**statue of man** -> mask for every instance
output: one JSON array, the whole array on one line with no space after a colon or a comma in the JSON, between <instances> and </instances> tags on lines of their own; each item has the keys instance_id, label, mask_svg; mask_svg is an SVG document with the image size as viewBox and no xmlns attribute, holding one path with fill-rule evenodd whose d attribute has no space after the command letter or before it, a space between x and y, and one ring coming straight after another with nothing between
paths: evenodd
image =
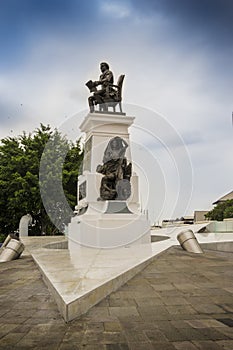
<instances>
[{"instance_id":1,"label":"statue of man","mask_svg":"<svg viewBox=\"0 0 233 350\"><path fill-rule=\"evenodd\" d=\"M102 62L100 65L100 69L102 73L100 76L98 81L88 81L86 85L87 85L91 92L93 92L93 96L90 96L88 99L90 110L91 113L94 112L94 104L104 104L106 98L108 98L112 96L110 95L114 95L114 91L112 87L111 86L114 82L114 78L113 73L109 70L109 66L107 62ZM98 86L101 85L101 88L97 90L96 86Z\"/></svg>"}]
</instances>

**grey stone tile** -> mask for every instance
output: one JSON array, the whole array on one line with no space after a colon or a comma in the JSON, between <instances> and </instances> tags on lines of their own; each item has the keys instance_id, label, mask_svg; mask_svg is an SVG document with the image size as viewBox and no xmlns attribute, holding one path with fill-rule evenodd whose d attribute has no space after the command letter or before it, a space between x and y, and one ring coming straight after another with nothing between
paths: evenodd
<instances>
[{"instance_id":1,"label":"grey stone tile","mask_svg":"<svg viewBox=\"0 0 233 350\"><path fill-rule=\"evenodd\" d=\"M197 340L206 340L207 336L199 330L191 328L182 328L178 330L183 336L185 339L183 340L190 340L188 341Z\"/></svg>"},{"instance_id":2,"label":"grey stone tile","mask_svg":"<svg viewBox=\"0 0 233 350\"><path fill-rule=\"evenodd\" d=\"M179 342L174 342L172 343L176 350L198 350L198 349L192 342L188 341L183 341Z\"/></svg>"},{"instance_id":3,"label":"grey stone tile","mask_svg":"<svg viewBox=\"0 0 233 350\"><path fill-rule=\"evenodd\" d=\"M216 341L210 341L212 340L204 341L198 341L197 340L193 341L193 342L198 349L203 350L223 350L223 349L220 344L217 344Z\"/></svg>"},{"instance_id":4,"label":"grey stone tile","mask_svg":"<svg viewBox=\"0 0 233 350\"><path fill-rule=\"evenodd\" d=\"M171 314L173 315L176 314L197 314L197 312L192 306L188 305L169 305L171 306L166 306L166 310Z\"/></svg>"},{"instance_id":5,"label":"grey stone tile","mask_svg":"<svg viewBox=\"0 0 233 350\"><path fill-rule=\"evenodd\" d=\"M182 297L178 297L175 296L171 297L162 297L162 299L165 305L185 305L189 304L189 303L186 298Z\"/></svg>"},{"instance_id":6,"label":"grey stone tile","mask_svg":"<svg viewBox=\"0 0 233 350\"><path fill-rule=\"evenodd\" d=\"M145 319L148 317L152 317L158 315L156 316L163 315L168 315L168 311L167 311L165 306L159 305L153 306L147 305L145 306L141 306L137 308L138 311L142 318Z\"/></svg>"},{"instance_id":7,"label":"grey stone tile","mask_svg":"<svg viewBox=\"0 0 233 350\"><path fill-rule=\"evenodd\" d=\"M139 314L137 308L134 306L130 306L126 307L124 306L122 307L109 307L109 311L110 315L116 316L119 317L125 316L129 317L132 316L139 316Z\"/></svg>"},{"instance_id":8,"label":"grey stone tile","mask_svg":"<svg viewBox=\"0 0 233 350\"><path fill-rule=\"evenodd\" d=\"M211 314L224 313L224 310L220 307L218 305L212 304L196 304L192 306L194 307L193 308L199 313L207 314Z\"/></svg>"},{"instance_id":9,"label":"grey stone tile","mask_svg":"<svg viewBox=\"0 0 233 350\"><path fill-rule=\"evenodd\" d=\"M155 350L175 350L175 348L172 343L164 342L154 342L150 343L152 344L152 349ZM146 350L146 348L144 349Z\"/></svg>"},{"instance_id":10,"label":"grey stone tile","mask_svg":"<svg viewBox=\"0 0 233 350\"><path fill-rule=\"evenodd\" d=\"M221 340L228 339L228 336L227 336L219 331L218 329L212 328L202 328L198 330L206 337L206 339L214 341L217 340Z\"/></svg>"},{"instance_id":11,"label":"grey stone tile","mask_svg":"<svg viewBox=\"0 0 233 350\"><path fill-rule=\"evenodd\" d=\"M163 332L157 329L155 330L148 330L144 331L144 333L148 339L152 342L164 342L168 341L168 338L166 338Z\"/></svg>"},{"instance_id":12,"label":"grey stone tile","mask_svg":"<svg viewBox=\"0 0 233 350\"><path fill-rule=\"evenodd\" d=\"M128 330L130 329L126 330L125 329L124 335L125 333L126 338L129 343L140 342L148 342L148 338L147 337L144 333L145 332L137 330L136 332L133 330Z\"/></svg>"},{"instance_id":13,"label":"grey stone tile","mask_svg":"<svg viewBox=\"0 0 233 350\"><path fill-rule=\"evenodd\" d=\"M104 322L104 330L107 332L118 332L122 330L122 326L121 326L120 322Z\"/></svg>"},{"instance_id":14,"label":"grey stone tile","mask_svg":"<svg viewBox=\"0 0 233 350\"><path fill-rule=\"evenodd\" d=\"M144 342L142 343L128 343L129 349L132 350L154 350L154 348L150 342ZM161 348L159 349L161 350Z\"/></svg>"},{"instance_id":15,"label":"grey stone tile","mask_svg":"<svg viewBox=\"0 0 233 350\"><path fill-rule=\"evenodd\" d=\"M188 323L191 327L196 328L203 328L220 327L224 327L224 324L214 319L197 319L195 320L187 320L186 323Z\"/></svg>"},{"instance_id":16,"label":"grey stone tile","mask_svg":"<svg viewBox=\"0 0 233 350\"><path fill-rule=\"evenodd\" d=\"M137 304L135 300L131 298L120 298L118 299L110 299L109 301L109 305L110 307L114 307L131 306L137 306Z\"/></svg>"},{"instance_id":17,"label":"grey stone tile","mask_svg":"<svg viewBox=\"0 0 233 350\"><path fill-rule=\"evenodd\" d=\"M151 297L144 298L146 297L142 297L138 298L135 298L136 305L140 306L138 307L144 306L148 306L163 305L164 303L162 299L158 297L153 297L149 298Z\"/></svg>"},{"instance_id":18,"label":"grey stone tile","mask_svg":"<svg viewBox=\"0 0 233 350\"><path fill-rule=\"evenodd\" d=\"M118 344L106 344L105 347L106 350L130 350L129 345L125 343L120 343Z\"/></svg>"},{"instance_id":19,"label":"grey stone tile","mask_svg":"<svg viewBox=\"0 0 233 350\"><path fill-rule=\"evenodd\" d=\"M82 348L76 343L61 343L59 347L58 346L58 350L79 350Z\"/></svg>"},{"instance_id":20,"label":"grey stone tile","mask_svg":"<svg viewBox=\"0 0 233 350\"><path fill-rule=\"evenodd\" d=\"M220 348L226 350L232 350L233 348L233 340L222 340L220 341L216 341L216 344L219 345Z\"/></svg>"}]
</instances>

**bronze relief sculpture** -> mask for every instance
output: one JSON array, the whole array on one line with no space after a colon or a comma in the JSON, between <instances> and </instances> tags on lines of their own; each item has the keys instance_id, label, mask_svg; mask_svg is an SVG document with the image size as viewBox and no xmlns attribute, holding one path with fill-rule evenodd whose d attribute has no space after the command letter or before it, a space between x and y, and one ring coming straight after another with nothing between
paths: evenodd
<instances>
[{"instance_id":1,"label":"bronze relief sculpture","mask_svg":"<svg viewBox=\"0 0 233 350\"><path fill-rule=\"evenodd\" d=\"M103 161L103 165L98 165L96 171L104 175L101 182L100 194L99 200L125 200L129 197L131 193L131 189L130 180L132 172L132 165L130 162L128 165L125 155L126 150L128 146L125 140L117 136L110 140L104 153Z\"/></svg>"}]
</instances>

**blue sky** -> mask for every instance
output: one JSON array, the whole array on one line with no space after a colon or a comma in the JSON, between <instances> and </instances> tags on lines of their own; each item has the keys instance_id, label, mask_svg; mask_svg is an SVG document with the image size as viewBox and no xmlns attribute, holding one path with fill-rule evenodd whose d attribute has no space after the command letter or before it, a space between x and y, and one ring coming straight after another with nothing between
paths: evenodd
<instances>
[{"instance_id":1,"label":"blue sky","mask_svg":"<svg viewBox=\"0 0 233 350\"><path fill-rule=\"evenodd\" d=\"M98 78L99 72L99 62L107 60L116 77L122 73L126 74L124 90L124 101L129 104L138 105L162 115L164 119L183 139L191 160L193 172L193 194L186 213L191 213L195 209L210 209L212 202L232 189L233 164L232 159L232 136L233 86L233 2L229 0L126 0L122 1L104 0L85 1L75 0L1 0L0 5L0 43L1 47L0 70L0 137L18 135L24 130L29 132L35 129L41 122L58 127L76 113L87 108L88 91L85 86L86 80ZM158 118L149 117L144 120L138 119L139 124L159 135ZM159 161L159 148L148 136L138 135L140 142L150 149ZM173 138L165 141L169 149L177 147ZM171 194L175 186L172 182L168 190ZM183 214L178 210L173 216Z\"/></svg>"}]
</instances>

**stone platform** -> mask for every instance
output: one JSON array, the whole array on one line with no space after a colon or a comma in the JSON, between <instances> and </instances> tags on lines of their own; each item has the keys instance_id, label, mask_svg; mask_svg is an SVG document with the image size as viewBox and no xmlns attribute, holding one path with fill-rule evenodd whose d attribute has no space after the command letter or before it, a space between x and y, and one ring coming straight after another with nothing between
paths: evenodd
<instances>
[{"instance_id":1,"label":"stone platform","mask_svg":"<svg viewBox=\"0 0 233 350\"><path fill-rule=\"evenodd\" d=\"M53 295L57 303L59 309L63 317L67 322L85 313L109 294L115 291L142 270L163 252L170 247L178 244L176 237L179 232L185 228L168 228L157 231L152 231L152 235L156 237L154 243L137 246L125 247L113 249L96 249L81 247L75 252L71 252L67 249L67 243L63 237L24 237L23 242L26 246L27 250L25 254L30 253L42 272L45 281ZM233 241L233 233L222 234L206 233L197 233L196 236L200 243L211 243ZM190 228L197 231L205 225L193 225L186 228ZM169 238L164 240L161 238Z\"/></svg>"},{"instance_id":2,"label":"stone platform","mask_svg":"<svg viewBox=\"0 0 233 350\"><path fill-rule=\"evenodd\" d=\"M41 275L30 256L23 256L18 260L0 264L1 281L0 286L0 350L9 350L45 349L54 350L118 350L233 350L233 254L214 251L196 255L185 252L180 246L170 248L163 253L140 273L88 311L85 315L66 324L60 314L51 295L41 279Z\"/></svg>"}]
</instances>

